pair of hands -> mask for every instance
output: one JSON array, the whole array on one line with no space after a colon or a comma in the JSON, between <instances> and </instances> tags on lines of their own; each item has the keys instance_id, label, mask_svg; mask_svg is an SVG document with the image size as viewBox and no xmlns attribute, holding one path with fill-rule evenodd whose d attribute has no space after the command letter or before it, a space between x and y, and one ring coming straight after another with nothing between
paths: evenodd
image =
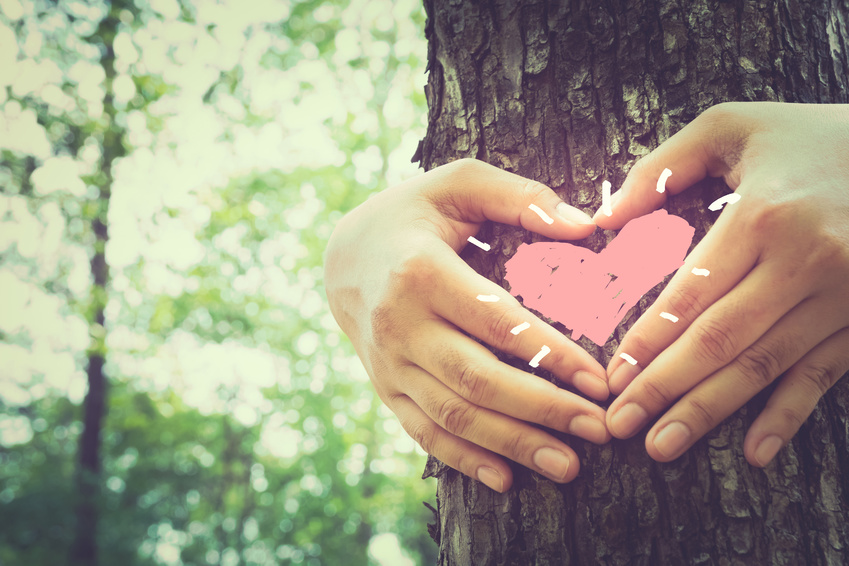
<instances>
[{"instance_id":1,"label":"pair of hands","mask_svg":"<svg viewBox=\"0 0 849 566\"><path fill-rule=\"evenodd\" d=\"M792 438L822 396L849 368L849 105L804 105L769 103L729 103L713 107L636 164L613 199L612 216L597 213L594 219L561 201L549 187L473 160L461 160L438 168L375 196L341 220L327 248L325 285L332 312L353 343L380 396L422 448L450 466L500 492L509 489L513 476L504 456L561 483L573 480L580 469L574 450L536 425L575 435L596 443L632 436L660 414L645 440L650 457L669 462L782 375L766 406L747 433L743 450L749 463L763 467ZM507 291L471 270L457 255L486 220L515 225L556 240L584 239L597 228L614 229L663 205L667 193L677 194L706 176L721 177L742 199L725 208L713 228L692 252L654 304L628 332L606 370L584 350L521 306ZM552 350L539 364L592 399L605 400L611 392L619 395L608 411L551 383L503 363L460 329L507 353L529 361L545 343ZM664 167L672 170L663 194L655 189ZM550 224L528 207L534 203L551 218ZM516 336L509 330L526 321L531 327ZM498 302L479 302L477 295L497 295ZM693 267L710 270L709 277L693 276ZM639 362L633 366L618 356L624 351ZM679 317L675 324L659 316L662 311Z\"/></svg>"}]
</instances>

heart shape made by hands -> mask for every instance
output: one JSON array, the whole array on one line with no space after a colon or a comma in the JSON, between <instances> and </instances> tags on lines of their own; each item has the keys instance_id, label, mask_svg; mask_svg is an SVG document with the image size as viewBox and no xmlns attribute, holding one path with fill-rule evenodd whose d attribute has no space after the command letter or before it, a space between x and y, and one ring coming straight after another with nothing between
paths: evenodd
<instances>
[{"instance_id":1,"label":"heart shape made by hands","mask_svg":"<svg viewBox=\"0 0 849 566\"><path fill-rule=\"evenodd\" d=\"M562 242L522 244L512 258L506 262L506 280L511 284L511 295L522 297L523 304L560 323L572 330L572 339L576 340L584 335L600 346L604 344L620 321L645 293L682 265L695 231L683 218L658 210L628 222L606 248L597 254L585 248Z\"/></svg>"}]
</instances>

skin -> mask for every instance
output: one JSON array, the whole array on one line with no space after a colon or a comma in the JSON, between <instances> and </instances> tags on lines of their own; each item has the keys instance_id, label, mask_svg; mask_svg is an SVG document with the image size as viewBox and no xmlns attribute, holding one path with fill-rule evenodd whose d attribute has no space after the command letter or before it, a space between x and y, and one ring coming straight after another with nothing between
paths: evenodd
<instances>
[{"instance_id":1,"label":"skin","mask_svg":"<svg viewBox=\"0 0 849 566\"><path fill-rule=\"evenodd\" d=\"M342 219L335 229L327 248L325 285L332 313L354 345L382 401L394 412L405 430L428 452L448 465L502 493L512 485L512 473L506 457L561 483L573 480L579 471L579 459L571 448L535 424L575 435L596 443L609 442L604 409L545 380L502 363L493 354L462 331L528 362L546 345L552 350L539 365L592 398L604 400L609 394L604 368L579 346L522 307L506 290L474 272L458 255L486 219L513 225L559 240L587 238L596 228L588 215L562 202L550 188L476 160L460 160L433 170L374 196ZM554 220L550 225L527 206L535 204ZM515 336L509 330L526 321L531 327ZM479 302L477 295L497 295L498 302Z\"/></svg>"},{"instance_id":2,"label":"skin","mask_svg":"<svg viewBox=\"0 0 849 566\"><path fill-rule=\"evenodd\" d=\"M515 225L557 240L586 238L596 227L583 213L562 203L547 187L474 160L462 160L436 169L371 198L339 222L327 248L325 285L333 314L354 345L381 399L398 417L405 430L428 452L448 465L502 492L509 489L513 478L506 457L561 483L575 479L580 464L573 450L535 425L542 425L599 443L632 436L660 414L646 438L647 452L658 461L673 460L764 388L776 384L765 408L748 431L743 450L750 464L765 467L795 434L819 400L849 367L849 105L802 105L767 103L728 103L711 108L637 164L613 199L613 216L596 213L597 226L612 230L663 205L667 194L677 194L706 176L722 177L742 199L722 210L714 227L690 255L652 307L628 332L605 372L586 352L529 312L502 288L473 272L457 255L485 219ZM619 395L606 414L601 408L546 381L502 363L463 331L505 352L529 361L545 344L553 350L539 364L594 399L605 400L609 390ZM664 194L656 192L656 181L665 167L673 170ZM533 202L554 219L549 225L527 207ZM532 327L515 337L508 331L526 320ZM639 362L633 367L618 356L625 351ZM479 302L477 295L498 295L496 303ZM694 266L711 271L708 277L692 275ZM675 324L659 316L662 311L679 317Z\"/></svg>"},{"instance_id":3,"label":"skin","mask_svg":"<svg viewBox=\"0 0 849 566\"><path fill-rule=\"evenodd\" d=\"M754 466L765 467L796 433L820 399L849 368L849 105L807 105L768 103L728 103L711 108L635 165L613 200L613 216L595 213L599 227L619 230L627 221L662 206L667 194L677 194L705 176L720 177L741 197L737 203L725 206L712 229L688 257L659 298L624 337L608 368L612 393L620 394L609 408L606 423L615 438L631 438L651 420L661 415L646 435L646 450L655 461L672 461L768 385L778 382L766 405L747 433L743 448L747 460ZM672 171L664 193L656 192L656 181L665 167ZM639 361L634 367L618 356L623 351ZM662 311L680 317L676 324L659 316ZM708 277L691 274L693 267L709 269Z\"/></svg>"}]
</instances>

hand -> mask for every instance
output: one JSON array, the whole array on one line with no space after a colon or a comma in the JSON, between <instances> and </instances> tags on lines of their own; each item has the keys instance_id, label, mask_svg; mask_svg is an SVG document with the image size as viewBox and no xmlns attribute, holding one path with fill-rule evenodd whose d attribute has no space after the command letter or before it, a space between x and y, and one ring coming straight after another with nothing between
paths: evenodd
<instances>
[{"instance_id":1,"label":"hand","mask_svg":"<svg viewBox=\"0 0 849 566\"><path fill-rule=\"evenodd\" d=\"M673 171L666 183L666 192L676 194L706 176L721 176L740 198L736 204L726 204L714 226L690 255L655 302L625 336L608 367L611 391L621 394L608 409L607 424L614 437L631 437L655 416L666 411L647 434L646 447L653 460L670 461L783 374L763 411L748 430L744 445L745 458L754 466L766 466L791 439L823 395L849 368L849 105L809 105L770 103L728 103L711 108L634 166L613 202L613 216L595 215L598 225L611 230L662 205L667 195L655 189L664 167ZM639 363L632 365L619 357L624 351ZM693 275L692 268L709 269L709 276ZM660 316L663 311L679 318L675 323Z\"/></svg>"},{"instance_id":2,"label":"hand","mask_svg":"<svg viewBox=\"0 0 849 566\"><path fill-rule=\"evenodd\" d=\"M604 400L609 395L604 369L587 352L522 307L506 290L474 272L457 254L486 219L522 227L555 239L587 238L596 228L588 215L563 203L550 188L469 158L443 166L372 197L341 220L327 245L325 285L332 312L354 345L381 399L397 416L405 430L428 452L448 465L502 493L510 487L513 475L502 455L561 483L573 480L580 465L574 450L530 422L603 444L611 438L604 425L604 409L545 380L498 361L495 355L463 333L461 329L505 352L530 361L546 344L551 350L539 365L593 398ZM529 208L534 203L551 218L551 225ZM526 321L531 326L516 336L510 331ZM481 302L478 295L495 295L498 302Z\"/></svg>"}]
</instances>

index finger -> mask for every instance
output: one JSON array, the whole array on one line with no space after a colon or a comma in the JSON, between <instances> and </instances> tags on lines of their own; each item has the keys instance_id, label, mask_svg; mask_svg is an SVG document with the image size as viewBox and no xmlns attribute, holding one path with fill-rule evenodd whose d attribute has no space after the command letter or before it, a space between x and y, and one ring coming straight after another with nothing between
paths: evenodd
<instances>
[{"instance_id":1,"label":"index finger","mask_svg":"<svg viewBox=\"0 0 849 566\"><path fill-rule=\"evenodd\" d=\"M475 272L453 254L446 251L438 255L440 268L432 270L429 276L430 287L441 291L430 295L433 309L435 313L499 350L515 355L529 362L531 367L541 366L555 374L561 381L572 384L584 393L598 400L606 399L609 393L604 369L588 352L550 325L532 314L504 289Z\"/></svg>"},{"instance_id":2,"label":"index finger","mask_svg":"<svg viewBox=\"0 0 849 566\"><path fill-rule=\"evenodd\" d=\"M759 251L752 245L750 238L741 238L739 232L731 228L741 209L732 209L721 215L715 226L686 259L657 299L625 334L608 366L609 385L613 394L620 394L648 364L680 337L701 314L738 284L755 265Z\"/></svg>"},{"instance_id":3,"label":"index finger","mask_svg":"<svg viewBox=\"0 0 849 566\"><path fill-rule=\"evenodd\" d=\"M678 194L706 176L716 177L724 176L733 190L739 182L732 173L745 147L746 140L755 127L753 119L734 110L734 103L726 103L711 107L645 157L639 160L629 172L620 190L612 196L612 215L608 216L600 209L593 218L597 225L605 229L619 229L632 219L651 212L664 204L668 194ZM672 172L666 180L663 192L658 191L658 181L665 168Z\"/></svg>"},{"instance_id":4,"label":"index finger","mask_svg":"<svg viewBox=\"0 0 849 566\"><path fill-rule=\"evenodd\" d=\"M426 201L448 220L452 229L451 233L441 234L455 251L462 249L469 237L477 234L481 223L487 220L521 227L553 239L579 239L588 237L595 229L595 225L589 215L566 203L550 188L543 184L474 159L462 159L429 171L423 176L407 182L422 183L421 194Z\"/></svg>"}]
</instances>

